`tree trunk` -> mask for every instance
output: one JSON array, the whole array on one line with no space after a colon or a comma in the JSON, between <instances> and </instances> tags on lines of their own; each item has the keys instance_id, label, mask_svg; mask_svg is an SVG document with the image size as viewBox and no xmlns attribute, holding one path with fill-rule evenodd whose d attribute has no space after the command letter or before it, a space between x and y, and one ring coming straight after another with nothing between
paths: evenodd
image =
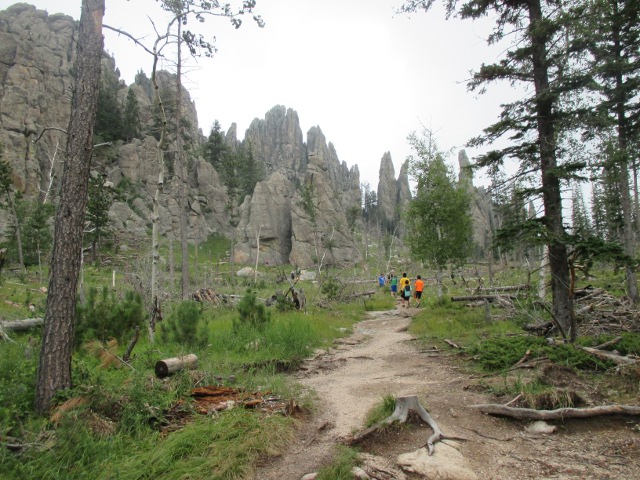
<instances>
[{"instance_id":1,"label":"tree trunk","mask_svg":"<svg viewBox=\"0 0 640 480\"><path fill-rule=\"evenodd\" d=\"M177 80L176 95L176 170L178 174L179 190L181 250L182 262L182 300L188 299L190 289L189 280L189 264L188 241L188 223L186 182L187 178L185 164L183 157L183 147L181 123L183 118L182 109L181 68L181 40L182 42L181 30L182 22L178 22L177 49L177 69L176 76Z\"/></svg>"},{"instance_id":2,"label":"tree trunk","mask_svg":"<svg viewBox=\"0 0 640 480\"><path fill-rule=\"evenodd\" d=\"M629 121L626 114L627 88L624 81L622 72L619 68L616 73L616 84L615 88L616 94L616 107L618 146L620 162L620 174L619 189L623 218L623 240L625 253L632 259L636 256L633 226L632 209L630 192L628 138L629 132ZM637 278L634 266L628 264L625 269L626 277L626 285L627 297L635 304L639 303L638 293ZM611 27L617 66L624 64L619 25L614 22ZM617 2L611 2L617 16Z\"/></svg>"},{"instance_id":3,"label":"tree trunk","mask_svg":"<svg viewBox=\"0 0 640 480\"><path fill-rule=\"evenodd\" d=\"M72 100L71 116L67 133L66 159L63 173L59 204L56 212L54 241L41 351L37 375L35 398L35 410L42 414L47 414L56 392L71 387L71 362L78 276L80 268L83 232L93 140L93 128L95 123L103 47L102 24L105 8L105 0L83 0L77 43L76 78Z\"/></svg>"},{"instance_id":4,"label":"tree trunk","mask_svg":"<svg viewBox=\"0 0 640 480\"><path fill-rule=\"evenodd\" d=\"M540 0L530 0L528 4L531 36L531 56L536 97L535 102L535 110L537 117L538 143L540 151L543 199L545 214L544 222L548 232L549 263L550 267L553 304L553 315L565 332L570 332L570 339L574 341L577 335L575 318L573 312L573 299L569 287L570 282L567 249L562 240L564 233L562 209L562 200L560 180L557 170L554 117L554 96L551 91L548 75L548 57L547 53L548 29L542 27L543 18Z\"/></svg>"}]
</instances>

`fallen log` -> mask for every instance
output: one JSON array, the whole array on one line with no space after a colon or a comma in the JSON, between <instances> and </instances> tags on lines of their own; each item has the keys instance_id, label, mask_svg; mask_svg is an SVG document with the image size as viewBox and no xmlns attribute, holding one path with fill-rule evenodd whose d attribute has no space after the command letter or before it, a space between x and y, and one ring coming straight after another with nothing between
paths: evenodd
<instances>
[{"instance_id":1,"label":"fallen log","mask_svg":"<svg viewBox=\"0 0 640 480\"><path fill-rule=\"evenodd\" d=\"M197 368L197 363L198 357L194 354L189 354L184 356L170 358L158 361L155 365L155 372L157 377L162 378L166 377L176 372L186 368L193 369Z\"/></svg>"},{"instance_id":2,"label":"fallen log","mask_svg":"<svg viewBox=\"0 0 640 480\"><path fill-rule=\"evenodd\" d=\"M516 292L524 290L529 290L531 287L527 284L520 284L522 285L517 285L497 287L482 287L476 290L478 293L483 292Z\"/></svg>"},{"instance_id":3,"label":"fallen log","mask_svg":"<svg viewBox=\"0 0 640 480\"><path fill-rule=\"evenodd\" d=\"M381 429L385 426L397 421L401 423L406 423L410 411L417 413L423 421L428 424L434 432L428 439L426 444L430 455L433 453L435 443L446 438L451 438L444 435L437 424L425 409L420 404L417 396L400 397L396 398L395 409L392 415L360 432L353 435L345 439L345 443L350 446L358 443L369 437L374 433Z\"/></svg>"},{"instance_id":4,"label":"fallen log","mask_svg":"<svg viewBox=\"0 0 640 480\"><path fill-rule=\"evenodd\" d=\"M598 358L606 361L610 361L618 365L629 365L636 364L638 360L626 356L622 356L614 353L589 347L577 346L575 347L586 352Z\"/></svg>"},{"instance_id":5,"label":"fallen log","mask_svg":"<svg viewBox=\"0 0 640 480\"><path fill-rule=\"evenodd\" d=\"M468 296L455 296L451 297L451 301L470 301L487 300L491 302L496 301L499 299L503 299L514 300L518 298L513 295L470 295Z\"/></svg>"},{"instance_id":6,"label":"fallen log","mask_svg":"<svg viewBox=\"0 0 640 480\"><path fill-rule=\"evenodd\" d=\"M43 325L44 319L42 318L31 318L27 319L14 321L0 321L0 325L4 330L17 331L21 331L26 330Z\"/></svg>"},{"instance_id":7,"label":"fallen log","mask_svg":"<svg viewBox=\"0 0 640 480\"><path fill-rule=\"evenodd\" d=\"M561 420L567 418L586 418L609 415L625 415L640 416L640 406L618 405L610 405L582 408L564 408L553 410L539 410L527 408L519 408L498 404L477 404L470 407L478 410L483 413L499 416L504 416L519 419L544 420Z\"/></svg>"}]
</instances>

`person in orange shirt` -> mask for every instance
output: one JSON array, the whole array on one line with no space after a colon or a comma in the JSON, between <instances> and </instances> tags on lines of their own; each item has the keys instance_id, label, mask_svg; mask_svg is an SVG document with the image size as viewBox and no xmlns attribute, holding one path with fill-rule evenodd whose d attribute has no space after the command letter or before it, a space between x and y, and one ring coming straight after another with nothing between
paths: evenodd
<instances>
[{"instance_id":1,"label":"person in orange shirt","mask_svg":"<svg viewBox=\"0 0 640 480\"><path fill-rule=\"evenodd\" d=\"M414 296L417 302L416 308L417 307L419 307L423 290L424 290L424 283L422 279L421 280L421 275L417 275L417 279L414 283Z\"/></svg>"}]
</instances>

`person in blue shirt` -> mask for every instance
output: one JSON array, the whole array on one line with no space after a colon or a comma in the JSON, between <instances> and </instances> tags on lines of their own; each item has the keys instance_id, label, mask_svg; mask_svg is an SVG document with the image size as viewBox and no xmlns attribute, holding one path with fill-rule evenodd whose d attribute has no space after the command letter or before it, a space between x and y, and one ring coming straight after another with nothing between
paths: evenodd
<instances>
[{"instance_id":1,"label":"person in blue shirt","mask_svg":"<svg viewBox=\"0 0 640 480\"><path fill-rule=\"evenodd\" d=\"M384 287L385 283L386 283L386 279L384 273L381 273L378 279L379 285L380 287Z\"/></svg>"}]
</instances>

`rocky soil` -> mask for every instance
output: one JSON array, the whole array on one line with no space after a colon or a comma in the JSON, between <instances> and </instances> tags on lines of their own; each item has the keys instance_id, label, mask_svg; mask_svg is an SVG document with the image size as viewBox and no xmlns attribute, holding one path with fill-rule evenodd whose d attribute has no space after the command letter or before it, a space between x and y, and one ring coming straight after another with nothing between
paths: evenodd
<instances>
[{"instance_id":1,"label":"rocky soil","mask_svg":"<svg viewBox=\"0 0 640 480\"><path fill-rule=\"evenodd\" d=\"M423 447L433 430L416 420L406 427L393 427L359 445L365 456L364 470L373 478L389 480L393 479L436 478L440 480L481 479L501 480L554 479L640 479L640 419L632 417L603 417L549 422L553 433L539 433L531 429L533 422L488 416L469 407L477 403L500 403L482 388L483 377L468 374L454 352L434 352L419 345L406 330L414 308L386 312L372 312L366 320L357 324L352 335L342 340L328 351L319 351L296 375L298 381L317 395L319 409L300 421L297 439L282 456L266 460L256 471L256 480L299 480L331 462L336 447L348 436L363 429L366 414L387 395L399 396L416 395L445 435L457 439L436 443L434 456L428 458Z\"/></svg>"}]
</instances>

